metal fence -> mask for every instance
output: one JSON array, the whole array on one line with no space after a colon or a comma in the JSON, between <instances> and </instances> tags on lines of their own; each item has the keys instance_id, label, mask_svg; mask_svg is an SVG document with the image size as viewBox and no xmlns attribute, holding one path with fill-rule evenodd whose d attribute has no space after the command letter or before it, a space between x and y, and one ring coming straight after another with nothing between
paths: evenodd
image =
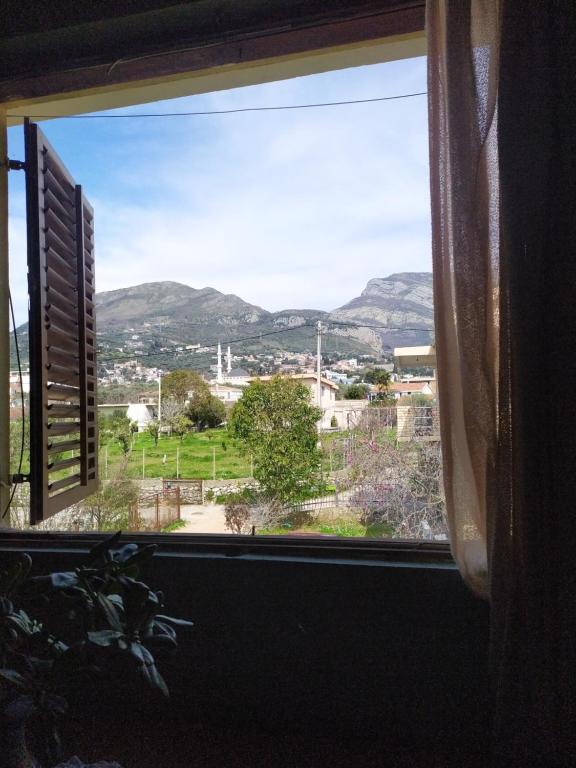
<instances>
[{"instance_id":1,"label":"metal fence","mask_svg":"<svg viewBox=\"0 0 576 768\"><path fill-rule=\"evenodd\" d=\"M180 486L172 488L164 488L162 492L146 492L139 495L138 501L129 507L128 530L135 531L160 531L181 519L181 508L182 504Z\"/></svg>"}]
</instances>

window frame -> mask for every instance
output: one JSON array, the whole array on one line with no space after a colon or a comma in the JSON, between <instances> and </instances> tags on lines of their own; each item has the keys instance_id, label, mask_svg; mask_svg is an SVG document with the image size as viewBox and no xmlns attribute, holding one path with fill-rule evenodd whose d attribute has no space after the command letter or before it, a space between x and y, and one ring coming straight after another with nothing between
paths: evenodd
<instances>
[{"instance_id":1,"label":"window frame","mask_svg":"<svg viewBox=\"0 0 576 768\"><path fill-rule=\"evenodd\" d=\"M180 40L172 40L170 46L129 59L114 72L117 61L104 61L95 66L82 62L74 69L64 60L54 72L36 74L0 83L0 112L4 110L9 125L26 112L50 114L50 102L57 104L61 112L53 116L73 113L74 107L62 107L74 103L77 97L98 98L104 94L117 92L119 87L141 89L143 83L168 83L176 77L216 72L225 66L231 77L237 67L260 63L261 73L278 63L308 54L320 54L349 49L354 52L391 38L411 38L424 32L424 1L405 0L395 3L371 2L372 8L359 13L357 4L350 0L348 13L345 8L336 19L327 11L313 23L296 20L289 28L269 28L237 36L231 43L224 32L219 39L200 41L192 49L178 48ZM337 538L318 536L272 536L266 535L155 533L127 533L131 539L158 545L161 554L172 555L273 558L333 559L356 562L435 563L443 566L454 565L448 542L415 540ZM0 529L0 549L52 549L75 550L88 548L110 534L33 531ZM113 24L115 20L105 20L104 24Z\"/></svg>"}]
</instances>

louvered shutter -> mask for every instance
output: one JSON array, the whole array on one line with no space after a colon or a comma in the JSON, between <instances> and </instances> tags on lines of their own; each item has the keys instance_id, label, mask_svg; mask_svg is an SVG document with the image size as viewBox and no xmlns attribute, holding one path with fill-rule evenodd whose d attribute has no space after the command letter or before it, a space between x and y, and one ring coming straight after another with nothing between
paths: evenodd
<instances>
[{"instance_id":1,"label":"louvered shutter","mask_svg":"<svg viewBox=\"0 0 576 768\"><path fill-rule=\"evenodd\" d=\"M94 221L92 208L37 125L27 122L25 126L27 222L28 246L30 379L30 445L31 523L36 523L77 502L96 490L98 485L97 384L94 294Z\"/></svg>"}]
</instances>

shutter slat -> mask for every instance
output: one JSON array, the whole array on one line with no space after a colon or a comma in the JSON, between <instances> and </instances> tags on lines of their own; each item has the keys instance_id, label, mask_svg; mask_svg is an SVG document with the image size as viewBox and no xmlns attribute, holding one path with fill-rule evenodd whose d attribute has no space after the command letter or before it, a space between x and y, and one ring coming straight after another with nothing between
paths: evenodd
<instances>
[{"instance_id":1,"label":"shutter slat","mask_svg":"<svg viewBox=\"0 0 576 768\"><path fill-rule=\"evenodd\" d=\"M70 441L54 442L49 440L48 447L48 453L50 454L63 453L74 450L80 450L81 444L80 440L68 440Z\"/></svg>"},{"instance_id":2,"label":"shutter slat","mask_svg":"<svg viewBox=\"0 0 576 768\"><path fill-rule=\"evenodd\" d=\"M79 399L80 394L78 390L71 387L59 384L47 384L46 387L48 400L67 401Z\"/></svg>"},{"instance_id":3,"label":"shutter slat","mask_svg":"<svg viewBox=\"0 0 576 768\"><path fill-rule=\"evenodd\" d=\"M51 363L55 363L66 367L78 370L79 368L79 359L77 355L67 353L63 350L55 346L50 346L49 351L49 356Z\"/></svg>"},{"instance_id":4,"label":"shutter slat","mask_svg":"<svg viewBox=\"0 0 576 768\"><path fill-rule=\"evenodd\" d=\"M43 308L48 311L51 305L57 306L62 311L66 314L72 316L77 316L78 312L78 307L75 295L73 298L57 290L55 286L46 287L46 301Z\"/></svg>"},{"instance_id":5,"label":"shutter slat","mask_svg":"<svg viewBox=\"0 0 576 768\"><path fill-rule=\"evenodd\" d=\"M49 190L64 207L69 209L72 215L74 211L73 199L62 186L54 174L50 169L45 169L43 172L44 185L42 191L44 196Z\"/></svg>"},{"instance_id":6,"label":"shutter slat","mask_svg":"<svg viewBox=\"0 0 576 768\"><path fill-rule=\"evenodd\" d=\"M80 474L75 474L67 477L54 482L48 483L48 490L53 493L69 487L73 485L79 485L81 478Z\"/></svg>"},{"instance_id":7,"label":"shutter slat","mask_svg":"<svg viewBox=\"0 0 576 768\"><path fill-rule=\"evenodd\" d=\"M74 256L75 258L74 248L72 247L59 236L58 232L53 229L47 228L45 231L45 240L48 247L52 247L64 258L68 260L72 265L74 262Z\"/></svg>"},{"instance_id":8,"label":"shutter slat","mask_svg":"<svg viewBox=\"0 0 576 768\"><path fill-rule=\"evenodd\" d=\"M51 473L58 472L71 467L78 465L81 461L80 456L76 456L71 458L55 462L50 461L48 464L48 467Z\"/></svg>"},{"instance_id":9,"label":"shutter slat","mask_svg":"<svg viewBox=\"0 0 576 768\"><path fill-rule=\"evenodd\" d=\"M56 365L50 362L47 366L47 376L51 382L68 385L76 387L79 386L79 371Z\"/></svg>"},{"instance_id":10,"label":"shutter slat","mask_svg":"<svg viewBox=\"0 0 576 768\"><path fill-rule=\"evenodd\" d=\"M65 404L48 404L47 407L48 416L52 418L74 418L78 416L80 411L79 405Z\"/></svg>"},{"instance_id":11,"label":"shutter slat","mask_svg":"<svg viewBox=\"0 0 576 768\"><path fill-rule=\"evenodd\" d=\"M64 436L80 432L80 422L55 422L47 424L47 428L49 436Z\"/></svg>"},{"instance_id":12,"label":"shutter slat","mask_svg":"<svg viewBox=\"0 0 576 768\"><path fill-rule=\"evenodd\" d=\"M78 347L78 339L53 326L51 326L45 330L49 347L56 346L69 354L73 355L77 353Z\"/></svg>"},{"instance_id":13,"label":"shutter slat","mask_svg":"<svg viewBox=\"0 0 576 768\"><path fill-rule=\"evenodd\" d=\"M58 216L52 208L48 207L45 210L45 230L56 236L70 251L73 254L76 247L76 243L70 234L70 225L65 224Z\"/></svg>"},{"instance_id":14,"label":"shutter slat","mask_svg":"<svg viewBox=\"0 0 576 768\"><path fill-rule=\"evenodd\" d=\"M57 183L65 197L71 201L71 205L73 208L74 202L75 183L69 173L67 172L62 163L53 150L44 154L43 169L45 174L49 174Z\"/></svg>"},{"instance_id":15,"label":"shutter slat","mask_svg":"<svg viewBox=\"0 0 576 768\"><path fill-rule=\"evenodd\" d=\"M46 254L47 264L52 271L58 273L62 270L62 275L68 280L72 282L75 278L75 268L73 264L59 253L52 247L48 247Z\"/></svg>"},{"instance_id":16,"label":"shutter slat","mask_svg":"<svg viewBox=\"0 0 576 768\"><path fill-rule=\"evenodd\" d=\"M48 188L45 190L44 201L46 206L45 210L50 209L54 211L59 217L62 222L67 226L71 226L74 224L73 213L71 209L66 207L66 204L61 201L54 193L52 189Z\"/></svg>"}]
</instances>

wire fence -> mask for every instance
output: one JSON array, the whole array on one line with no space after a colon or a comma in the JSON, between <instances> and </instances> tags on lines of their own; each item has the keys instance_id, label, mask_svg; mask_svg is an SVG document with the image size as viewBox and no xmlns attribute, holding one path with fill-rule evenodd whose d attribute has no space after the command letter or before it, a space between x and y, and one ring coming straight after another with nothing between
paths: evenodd
<instances>
[{"instance_id":1,"label":"wire fence","mask_svg":"<svg viewBox=\"0 0 576 768\"><path fill-rule=\"evenodd\" d=\"M181 520L181 508L182 504L180 486L172 488L165 488L160 492L141 492L137 501L129 506L128 515L128 531L161 531L168 526Z\"/></svg>"}]
</instances>

